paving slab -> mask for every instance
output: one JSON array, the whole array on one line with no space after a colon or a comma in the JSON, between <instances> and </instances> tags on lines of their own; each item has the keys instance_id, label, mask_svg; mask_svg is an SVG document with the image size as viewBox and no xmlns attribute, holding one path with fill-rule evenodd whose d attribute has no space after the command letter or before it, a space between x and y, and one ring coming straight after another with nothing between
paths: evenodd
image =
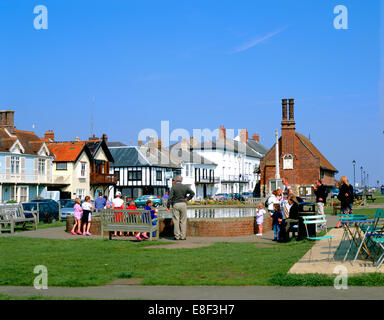
<instances>
[{"instance_id":1,"label":"paving slab","mask_svg":"<svg viewBox=\"0 0 384 320\"><path fill-rule=\"evenodd\" d=\"M45 290L37 290L32 287L21 287L0 286L0 293L12 296L30 297L31 296L54 297L58 299L63 298L86 299L101 299L105 300L120 299L169 300L281 300L384 300L384 287L349 287L346 289L336 289L333 287L290 287L246 286L150 286L124 285L107 285L98 287L74 287L70 288L66 287L50 287Z\"/></svg>"},{"instance_id":2,"label":"paving slab","mask_svg":"<svg viewBox=\"0 0 384 320\"><path fill-rule=\"evenodd\" d=\"M360 255L353 265L352 260L354 255L350 255L347 260L343 262L344 255L346 252L348 246L348 242L344 241L341 243L343 232L343 228L335 229L336 228L330 230L327 234L328 235L334 236L329 245L329 240L318 240L315 245L295 264L290 268L289 273L294 274L305 274L310 273L329 274L335 274L335 268L340 266L344 267L348 274L375 273L375 272L384 273L384 266L378 269L373 265L371 261L363 261ZM353 251L355 254L356 250Z\"/></svg>"}]
</instances>

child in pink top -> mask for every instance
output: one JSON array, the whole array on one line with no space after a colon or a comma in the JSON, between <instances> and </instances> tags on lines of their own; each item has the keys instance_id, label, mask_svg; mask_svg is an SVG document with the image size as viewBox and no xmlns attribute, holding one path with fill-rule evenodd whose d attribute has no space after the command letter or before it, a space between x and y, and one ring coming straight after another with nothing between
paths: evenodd
<instances>
[{"instance_id":1,"label":"child in pink top","mask_svg":"<svg viewBox=\"0 0 384 320\"><path fill-rule=\"evenodd\" d=\"M75 229L77 225L78 229L77 234L82 235L81 228L81 221L83 213L83 210L80 204L81 202L82 201L78 198L75 199L74 211L75 223L72 229L71 233L76 236Z\"/></svg>"}]
</instances>

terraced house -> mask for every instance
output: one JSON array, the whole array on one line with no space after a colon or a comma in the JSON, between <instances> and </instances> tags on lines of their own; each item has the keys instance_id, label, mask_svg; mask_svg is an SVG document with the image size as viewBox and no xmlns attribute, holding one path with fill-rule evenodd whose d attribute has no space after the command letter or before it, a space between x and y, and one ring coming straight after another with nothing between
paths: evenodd
<instances>
[{"instance_id":1,"label":"terraced house","mask_svg":"<svg viewBox=\"0 0 384 320\"><path fill-rule=\"evenodd\" d=\"M17 130L14 124L14 110L7 110L5 111L0 111L0 202L6 202L10 200L14 200L20 202L28 201L40 197L46 197L47 187L56 184L51 173L51 167L54 156L49 150L44 140L36 135L34 132L28 131Z\"/></svg>"}]
</instances>

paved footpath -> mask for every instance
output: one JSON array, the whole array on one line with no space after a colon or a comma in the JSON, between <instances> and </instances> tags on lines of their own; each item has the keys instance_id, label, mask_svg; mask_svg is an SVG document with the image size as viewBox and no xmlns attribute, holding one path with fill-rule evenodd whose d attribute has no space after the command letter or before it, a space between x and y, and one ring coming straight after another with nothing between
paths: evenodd
<instances>
[{"instance_id":1,"label":"paved footpath","mask_svg":"<svg viewBox=\"0 0 384 320\"><path fill-rule=\"evenodd\" d=\"M252 286L187 286L141 286L119 285L107 285L98 287L79 287L75 288L61 287L51 287L45 290L37 290L32 287L12 287L8 286L0 287L0 293L15 296L37 296L61 298L92 299L133 299L156 300L384 300L384 287L350 287L346 289L336 289L332 287L274 287Z\"/></svg>"}]
</instances>

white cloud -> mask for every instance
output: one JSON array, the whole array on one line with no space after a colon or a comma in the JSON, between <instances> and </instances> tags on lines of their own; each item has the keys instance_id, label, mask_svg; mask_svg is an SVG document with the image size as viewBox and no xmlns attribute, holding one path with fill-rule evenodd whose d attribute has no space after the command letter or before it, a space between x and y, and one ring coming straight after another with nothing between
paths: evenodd
<instances>
[{"instance_id":1,"label":"white cloud","mask_svg":"<svg viewBox=\"0 0 384 320\"><path fill-rule=\"evenodd\" d=\"M262 37L254 39L236 48L231 52L230 53L232 54L237 53L248 50L249 49L269 39L285 30L288 26L285 26L273 32L267 34Z\"/></svg>"}]
</instances>

